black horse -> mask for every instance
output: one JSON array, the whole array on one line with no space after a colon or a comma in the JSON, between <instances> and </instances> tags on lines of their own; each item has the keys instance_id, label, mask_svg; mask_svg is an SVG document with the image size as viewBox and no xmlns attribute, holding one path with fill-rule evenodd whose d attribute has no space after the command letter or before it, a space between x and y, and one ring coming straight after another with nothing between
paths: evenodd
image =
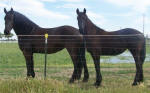
<instances>
[{"instance_id":1,"label":"black horse","mask_svg":"<svg viewBox=\"0 0 150 93\"><path fill-rule=\"evenodd\" d=\"M49 37L48 38L47 53L50 54L55 53L65 48L66 48L71 57L72 60L74 65L74 69L70 82L74 82L74 80L79 79L80 79L82 71L83 65L85 69L84 70L85 75L83 81L87 81L89 76L88 74L88 70L86 65L85 54L85 50L83 42L83 38L82 36L76 28L69 26L62 26L54 28L42 28L37 25L23 15L15 11L14 12L12 8L10 9L12 10L8 11L4 8L4 11L6 15L4 19L5 21L5 29L4 31L5 35L9 35L12 28L15 32L18 38L18 42L20 50L22 51L26 61L27 70L27 74L28 78L30 76L35 77L34 66L33 57L33 53L45 53L44 51L44 47L45 41L44 34L48 33Z\"/></svg>"},{"instance_id":2,"label":"black horse","mask_svg":"<svg viewBox=\"0 0 150 93\"><path fill-rule=\"evenodd\" d=\"M143 66L142 68L145 58L145 50L146 52L145 45L145 40L144 35L140 32L134 29L129 28L118 30L119 31L108 32L98 27L94 24L92 22L88 17L86 14L86 10L85 8L83 12L81 12L77 9L76 11L78 16L77 17L79 29L80 33L84 35L85 41L85 43L87 50L91 55L94 61L96 72L96 81L95 85L98 86L101 84L102 78L100 70L100 56L103 55L117 55L122 53L127 49L129 50L134 58L136 66L136 73L134 81L132 85L137 85L138 83L143 81Z\"/></svg>"}]
</instances>

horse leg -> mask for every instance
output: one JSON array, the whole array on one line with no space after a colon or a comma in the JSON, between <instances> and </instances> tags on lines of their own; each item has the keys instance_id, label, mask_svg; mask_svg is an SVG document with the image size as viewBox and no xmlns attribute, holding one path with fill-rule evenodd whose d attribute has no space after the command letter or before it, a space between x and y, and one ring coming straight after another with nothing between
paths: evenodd
<instances>
[{"instance_id":1,"label":"horse leg","mask_svg":"<svg viewBox=\"0 0 150 93\"><path fill-rule=\"evenodd\" d=\"M142 64L141 68L140 81L141 82L143 82L143 76L144 78L143 73L143 64L145 60L146 52L145 41L140 51L140 54L141 66Z\"/></svg>"},{"instance_id":2,"label":"horse leg","mask_svg":"<svg viewBox=\"0 0 150 93\"><path fill-rule=\"evenodd\" d=\"M100 86L102 80L102 76L100 70L100 55L99 55L96 53L91 53L91 55L94 61L96 73L96 81L94 85L96 86Z\"/></svg>"},{"instance_id":3,"label":"horse leg","mask_svg":"<svg viewBox=\"0 0 150 93\"><path fill-rule=\"evenodd\" d=\"M88 82L89 77L89 73L87 67L86 61L85 57L84 57L81 62L83 62L84 71L84 75L83 82Z\"/></svg>"},{"instance_id":4,"label":"horse leg","mask_svg":"<svg viewBox=\"0 0 150 93\"><path fill-rule=\"evenodd\" d=\"M88 68L87 67L85 55L85 48L81 48L79 53L80 57L81 63L83 63L84 71L84 75L83 82L87 82L89 78Z\"/></svg>"},{"instance_id":5,"label":"horse leg","mask_svg":"<svg viewBox=\"0 0 150 93\"><path fill-rule=\"evenodd\" d=\"M74 47L74 49L70 48L66 50L69 52L69 53L73 62L74 68L74 69L71 79L68 81L71 83L73 83L76 79L80 79L81 78L82 68L82 64L79 59L78 50L77 51Z\"/></svg>"},{"instance_id":6,"label":"horse leg","mask_svg":"<svg viewBox=\"0 0 150 93\"><path fill-rule=\"evenodd\" d=\"M133 55L135 61L136 67L136 73L134 81L132 85L134 86L143 81L143 60L142 62L140 55L141 57L139 49L133 49L131 50L130 50L132 55Z\"/></svg>"},{"instance_id":7,"label":"horse leg","mask_svg":"<svg viewBox=\"0 0 150 93\"><path fill-rule=\"evenodd\" d=\"M27 77L28 77L32 76L34 79L35 75L34 68L33 57L33 53L24 51L23 52L26 62L27 72Z\"/></svg>"},{"instance_id":8,"label":"horse leg","mask_svg":"<svg viewBox=\"0 0 150 93\"><path fill-rule=\"evenodd\" d=\"M139 82L143 82L143 76L144 78L143 71L143 64L145 59L145 55L140 55L141 65L141 73L139 77Z\"/></svg>"}]
</instances>

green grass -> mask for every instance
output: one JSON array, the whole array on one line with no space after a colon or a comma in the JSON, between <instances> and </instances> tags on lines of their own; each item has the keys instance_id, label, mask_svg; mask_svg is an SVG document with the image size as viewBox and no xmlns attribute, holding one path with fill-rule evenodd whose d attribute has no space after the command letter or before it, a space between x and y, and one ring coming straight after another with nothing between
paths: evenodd
<instances>
[{"instance_id":1,"label":"green grass","mask_svg":"<svg viewBox=\"0 0 150 93\"><path fill-rule=\"evenodd\" d=\"M144 87L139 86L133 87L131 85L133 81L135 73L135 64L133 63L109 63L107 62L101 63L101 70L103 78L102 85L101 87L97 88L94 87L93 84L95 81L95 70L93 62L91 57L87 52L86 57L88 65L88 69L90 74L89 82L85 83L82 82L82 79L78 81L77 81L73 84L68 84L68 81L72 74L73 69L73 65L69 55L65 49L59 52L54 54L48 55L47 74L47 79L45 80L43 79L44 61L44 55L42 54L34 54L34 60L36 77L33 79L26 80L26 69L25 60L17 44L15 43L0 43L0 93L148 93L150 90L150 62L145 62L144 66ZM147 54L150 53L150 48L148 45L147 48ZM104 59L108 59L110 57L101 57ZM124 57L119 58L124 60Z\"/></svg>"},{"instance_id":2,"label":"green grass","mask_svg":"<svg viewBox=\"0 0 150 93\"><path fill-rule=\"evenodd\" d=\"M110 79L104 79L105 82L103 83L101 87L97 88L91 85L91 82L87 83L83 83L81 82L73 84L69 84L65 82L60 81L52 79L43 80L41 79L34 79L28 80L22 79L18 78L20 79L3 80L0 80L0 85L3 85L0 88L0 93L149 93L150 89L149 90L149 86L139 86L133 87L128 85L131 83L131 80L121 79L114 79L108 80Z\"/></svg>"}]
</instances>

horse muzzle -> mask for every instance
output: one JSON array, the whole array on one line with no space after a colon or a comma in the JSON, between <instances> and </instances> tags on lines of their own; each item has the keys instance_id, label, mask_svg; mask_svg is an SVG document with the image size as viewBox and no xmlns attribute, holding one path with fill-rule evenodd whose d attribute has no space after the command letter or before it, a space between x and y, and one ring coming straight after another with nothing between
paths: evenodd
<instances>
[{"instance_id":1,"label":"horse muzzle","mask_svg":"<svg viewBox=\"0 0 150 93\"><path fill-rule=\"evenodd\" d=\"M7 35L11 34L8 32L10 31L5 30L4 29L4 34Z\"/></svg>"}]
</instances>

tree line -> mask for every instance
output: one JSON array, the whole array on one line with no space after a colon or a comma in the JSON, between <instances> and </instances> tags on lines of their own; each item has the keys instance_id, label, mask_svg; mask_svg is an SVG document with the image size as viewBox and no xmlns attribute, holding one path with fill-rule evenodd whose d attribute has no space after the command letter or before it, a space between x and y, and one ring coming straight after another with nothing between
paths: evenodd
<instances>
[{"instance_id":1,"label":"tree line","mask_svg":"<svg viewBox=\"0 0 150 93\"><path fill-rule=\"evenodd\" d=\"M11 33L10 35L4 35L4 34L0 32L0 39L5 38L8 40L9 40L15 35Z\"/></svg>"}]
</instances>

